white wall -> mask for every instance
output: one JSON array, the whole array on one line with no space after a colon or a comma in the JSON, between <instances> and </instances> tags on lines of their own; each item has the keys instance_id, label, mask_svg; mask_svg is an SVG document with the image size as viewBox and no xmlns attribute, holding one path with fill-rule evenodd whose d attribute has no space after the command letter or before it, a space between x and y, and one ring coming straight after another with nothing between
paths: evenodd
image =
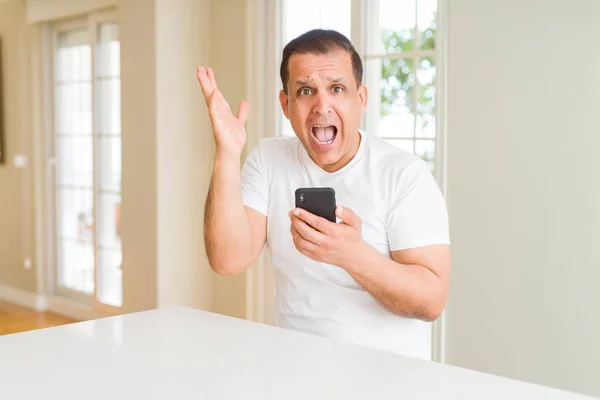
<instances>
[{"instance_id":1,"label":"white wall","mask_svg":"<svg viewBox=\"0 0 600 400\"><path fill-rule=\"evenodd\" d=\"M6 286L26 291L36 291L36 266L33 209L31 164L33 163L32 156L31 126L29 105L31 100L29 95L30 87L29 75L31 70L30 65L31 61L28 47L29 31L25 22L25 5L20 1L0 2L0 19L1 59L0 73L2 81L0 85L3 93L3 114L5 163L0 166L0 286ZM24 154L30 163L27 168L17 168L12 161L17 154ZM24 258L30 258L33 267L29 269L24 268Z\"/></svg>"},{"instance_id":2,"label":"white wall","mask_svg":"<svg viewBox=\"0 0 600 400\"><path fill-rule=\"evenodd\" d=\"M453 272L447 324L447 359L449 363L567 389L600 395L600 177L600 2L592 0L556 0L534 1L508 0L450 0L449 4L448 195L453 246Z\"/></svg>"},{"instance_id":3,"label":"white wall","mask_svg":"<svg viewBox=\"0 0 600 400\"><path fill-rule=\"evenodd\" d=\"M120 37L121 41L123 162L123 202L122 223L124 286L124 308L126 312L173 305L186 305L211 311L213 304L212 288L214 279L204 253L202 237L203 204L208 188L212 151L212 139L206 114L201 111L202 95L195 76L196 65L206 63L210 52L208 36L210 5L208 0L119 0Z\"/></svg>"},{"instance_id":4,"label":"white wall","mask_svg":"<svg viewBox=\"0 0 600 400\"><path fill-rule=\"evenodd\" d=\"M28 23L39 22L78 15L118 5L118 0L25 0L27 11L27 19Z\"/></svg>"},{"instance_id":5,"label":"white wall","mask_svg":"<svg viewBox=\"0 0 600 400\"><path fill-rule=\"evenodd\" d=\"M210 66L214 68L217 84L233 110L237 113L238 105L242 99L248 100L248 86L246 69L247 45L245 36L247 35L247 0L236 0L218 1L212 0L211 5L211 23L210 36L211 40L210 53ZM214 310L219 313L242 318L246 316L246 284L247 272L238 275L226 277L214 274ZM207 113L205 104L198 103L199 111L203 116ZM209 161L203 166L212 173L212 155ZM251 112L256 118L256 111L251 103ZM212 132L208 134L212 139Z\"/></svg>"},{"instance_id":6,"label":"white wall","mask_svg":"<svg viewBox=\"0 0 600 400\"><path fill-rule=\"evenodd\" d=\"M121 0L118 8L121 54L121 98L122 159L122 193L123 197L122 212L123 272L123 295L124 311L130 312L157 307L157 216L156 115L156 83L155 8L153 2L142 0ZM142 3L150 3L146 7Z\"/></svg>"},{"instance_id":7,"label":"white wall","mask_svg":"<svg viewBox=\"0 0 600 400\"><path fill-rule=\"evenodd\" d=\"M199 112L204 100L196 77L196 66L208 63L210 51L210 0L156 0L156 111L157 145L158 267L158 306L189 305L209 310L213 307L212 288L213 278L204 249L203 236L204 201L208 190L213 154L213 141L207 113Z\"/></svg>"}]
</instances>

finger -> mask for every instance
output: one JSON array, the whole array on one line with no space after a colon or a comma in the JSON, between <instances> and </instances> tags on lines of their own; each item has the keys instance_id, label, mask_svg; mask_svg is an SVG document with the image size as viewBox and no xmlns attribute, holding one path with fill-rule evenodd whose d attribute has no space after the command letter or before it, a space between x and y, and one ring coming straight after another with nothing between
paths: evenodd
<instances>
[{"instance_id":1,"label":"finger","mask_svg":"<svg viewBox=\"0 0 600 400\"><path fill-rule=\"evenodd\" d=\"M216 89L218 88L215 77L214 71L211 67L207 68L207 74L210 81L214 89Z\"/></svg>"},{"instance_id":2,"label":"finger","mask_svg":"<svg viewBox=\"0 0 600 400\"><path fill-rule=\"evenodd\" d=\"M315 261L320 262L321 260L321 258L315 253L305 249L298 249L299 252L309 258Z\"/></svg>"},{"instance_id":3,"label":"finger","mask_svg":"<svg viewBox=\"0 0 600 400\"><path fill-rule=\"evenodd\" d=\"M356 229L361 229L362 222L359 217L355 214L353 210L349 208L345 208L341 206L336 206L336 216L345 224L351 226Z\"/></svg>"},{"instance_id":4,"label":"finger","mask_svg":"<svg viewBox=\"0 0 600 400\"><path fill-rule=\"evenodd\" d=\"M210 112L215 115L230 115L231 111L229 106L227 102L218 88L215 88L211 97L208 103Z\"/></svg>"},{"instance_id":5,"label":"finger","mask_svg":"<svg viewBox=\"0 0 600 400\"><path fill-rule=\"evenodd\" d=\"M310 242L303 238L298 232L298 231L292 228L292 235L294 244L296 248L299 252L316 261L318 261L321 259L317 255L319 251L319 247L313 243Z\"/></svg>"},{"instance_id":6,"label":"finger","mask_svg":"<svg viewBox=\"0 0 600 400\"><path fill-rule=\"evenodd\" d=\"M206 101L208 101L212 95L214 88L211 82L209 77L208 77L206 69L203 67L197 67L197 77L199 81Z\"/></svg>"},{"instance_id":7,"label":"finger","mask_svg":"<svg viewBox=\"0 0 600 400\"><path fill-rule=\"evenodd\" d=\"M332 225L335 226L336 224L323 218L313 214L305 210L300 208L293 209L293 214L302 220L315 229L321 232L326 235L330 234L332 230Z\"/></svg>"},{"instance_id":8,"label":"finger","mask_svg":"<svg viewBox=\"0 0 600 400\"><path fill-rule=\"evenodd\" d=\"M238 114L238 118L242 124L245 124L249 113L249 104L245 101L241 101L239 107Z\"/></svg>"},{"instance_id":9,"label":"finger","mask_svg":"<svg viewBox=\"0 0 600 400\"><path fill-rule=\"evenodd\" d=\"M315 229L299 218L294 216L292 219L292 225L295 229L304 239L316 244L317 245L321 245L326 242L327 238L324 234Z\"/></svg>"}]
</instances>

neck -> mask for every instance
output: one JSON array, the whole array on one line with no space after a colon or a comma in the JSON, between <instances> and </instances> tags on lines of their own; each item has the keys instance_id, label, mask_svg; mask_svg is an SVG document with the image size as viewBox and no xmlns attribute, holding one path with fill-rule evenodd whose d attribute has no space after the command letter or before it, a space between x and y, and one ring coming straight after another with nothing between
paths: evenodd
<instances>
[{"instance_id":1,"label":"neck","mask_svg":"<svg viewBox=\"0 0 600 400\"><path fill-rule=\"evenodd\" d=\"M337 172L344 167L354 158L357 153L360 146L362 139L362 135L358 132L357 139L353 145L351 151L346 154L337 161L335 163L326 165L320 166L323 170L329 173Z\"/></svg>"}]
</instances>

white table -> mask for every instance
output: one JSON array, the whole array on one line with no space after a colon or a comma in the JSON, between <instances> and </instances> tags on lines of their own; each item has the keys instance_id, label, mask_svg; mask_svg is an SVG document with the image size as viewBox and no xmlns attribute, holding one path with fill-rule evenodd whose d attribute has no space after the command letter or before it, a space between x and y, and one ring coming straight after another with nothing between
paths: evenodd
<instances>
[{"instance_id":1,"label":"white table","mask_svg":"<svg viewBox=\"0 0 600 400\"><path fill-rule=\"evenodd\" d=\"M458 368L399 356L332 341L327 339L187 308L176 307L144 312L5 336L0 336L0 400L47 399L76 400L83 399L295 399L529 399L583 399L583 396Z\"/></svg>"}]
</instances>

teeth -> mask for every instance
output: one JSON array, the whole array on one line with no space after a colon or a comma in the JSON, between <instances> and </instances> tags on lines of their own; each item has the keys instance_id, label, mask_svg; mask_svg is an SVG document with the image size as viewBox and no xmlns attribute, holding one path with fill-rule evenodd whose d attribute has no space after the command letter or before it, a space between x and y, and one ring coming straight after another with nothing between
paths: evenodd
<instances>
[{"instance_id":1,"label":"teeth","mask_svg":"<svg viewBox=\"0 0 600 400\"><path fill-rule=\"evenodd\" d=\"M322 145L328 145L332 143L333 141L333 139L325 142L322 142L317 139L317 142Z\"/></svg>"},{"instance_id":2,"label":"teeth","mask_svg":"<svg viewBox=\"0 0 600 400\"><path fill-rule=\"evenodd\" d=\"M315 136L315 140L316 140L318 144L323 145L329 145L334 142L335 137L331 140L323 142L319 141ZM313 128L320 128L333 127L333 125L314 125Z\"/></svg>"}]
</instances>

